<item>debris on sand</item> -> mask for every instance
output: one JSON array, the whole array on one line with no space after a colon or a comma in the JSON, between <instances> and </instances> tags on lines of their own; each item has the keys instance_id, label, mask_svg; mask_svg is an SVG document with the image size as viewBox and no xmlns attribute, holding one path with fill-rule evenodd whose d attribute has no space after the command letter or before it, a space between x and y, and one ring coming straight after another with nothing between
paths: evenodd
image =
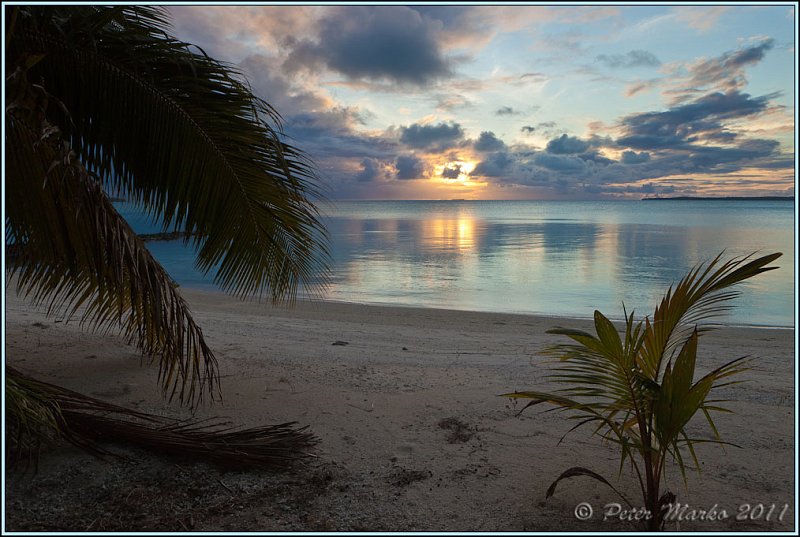
<instances>
[{"instance_id":1,"label":"debris on sand","mask_svg":"<svg viewBox=\"0 0 800 537\"><path fill-rule=\"evenodd\" d=\"M451 431L447 438L448 443L463 443L468 441L475 435L475 430L466 423L454 417L448 417L439 421L438 426L443 429Z\"/></svg>"}]
</instances>

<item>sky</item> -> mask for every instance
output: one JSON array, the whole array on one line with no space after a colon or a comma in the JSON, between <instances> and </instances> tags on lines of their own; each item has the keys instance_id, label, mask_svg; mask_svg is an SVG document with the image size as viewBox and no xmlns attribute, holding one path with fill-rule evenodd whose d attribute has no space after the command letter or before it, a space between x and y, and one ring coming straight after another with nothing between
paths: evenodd
<instances>
[{"instance_id":1,"label":"sky","mask_svg":"<svg viewBox=\"0 0 800 537\"><path fill-rule=\"evenodd\" d=\"M526 199L563 200L688 196L795 195L795 14L793 5L617 6L600 4L579 6L537 5L398 5L313 6L309 5L169 6L176 36L241 69L257 95L275 107L282 117L287 140L311 156L328 197L335 199Z\"/></svg>"}]
</instances>

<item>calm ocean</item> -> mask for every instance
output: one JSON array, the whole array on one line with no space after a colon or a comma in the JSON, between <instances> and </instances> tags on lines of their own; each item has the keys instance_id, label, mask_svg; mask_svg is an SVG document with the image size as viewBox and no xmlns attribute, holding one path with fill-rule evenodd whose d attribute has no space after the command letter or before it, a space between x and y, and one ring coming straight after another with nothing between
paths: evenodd
<instances>
[{"instance_id":1,"label":"calm ocean","mask_svg":"<svg viewBox=\"0 0 800 537\"><path fill-rule=\"evenodd\" d=\"M570 317L590 317L596 308L613 318L621 318L623 300L629 311L651 315L658 298L692 266L725 250L728 255L781 251L780 269L761 275L741 285L742 294L723 323L794 327L794 205L793 201L694 200L667 201L555 202L517 201L378 201L334 202L327 210L325 221L332 237L333 279L324 298L337 301L447 308L451 309L541 314ZM178 241L154 241L147 245L179 284L189 287L213 287L212 275L204 276L193 268L193 253ZM160 231L126 204L118 205L139 233Z\"/></svg>"}]
</instances>

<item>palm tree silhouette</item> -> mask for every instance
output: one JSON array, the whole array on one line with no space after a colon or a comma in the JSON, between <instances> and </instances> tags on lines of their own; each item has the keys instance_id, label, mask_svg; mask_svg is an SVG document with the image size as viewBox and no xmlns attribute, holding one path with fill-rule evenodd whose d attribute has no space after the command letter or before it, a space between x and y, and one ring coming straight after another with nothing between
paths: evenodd
<instances>
[{"instance_id":1,"label":"palm tree silhouette","mask_svg":"<svg viewBox=\"0 0 800 537\"><path fill-rule=\"evenodd\" d=\"M312 162L299 150L283 141L279 114L253 92L238 69L207 56L205 52L171 36L168 14L163 8L132 6L7 6L6 17L6 237L9 271L21 293L51 313L77 319L89 329L117 328L146 355L159 362L159 381L167 398L194 405L219 396L217 362L176 285L113 205L110 195L126 197L169 230L178 230L195 251L197 268L207 273L215 269L214 283L236 296L266 295L274 301L294 300L301 284L313 292L323 288L329 273L327 235L315 203L322 199ZM6 369L11 447L22 451L47 438L81 436L76 415L111 406L32 379L10 367ZM137 413L114 407L121 419L133 419Z\"/></svg>"}]
</instances>

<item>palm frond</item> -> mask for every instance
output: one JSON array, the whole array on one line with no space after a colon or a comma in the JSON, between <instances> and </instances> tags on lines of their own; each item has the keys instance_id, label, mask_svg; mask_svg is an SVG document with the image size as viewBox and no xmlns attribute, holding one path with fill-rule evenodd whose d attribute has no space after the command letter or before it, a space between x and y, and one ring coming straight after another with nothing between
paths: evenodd
<instances>
[{"instance_id":1,"label":"palm frond","mask_svg":"<svg viewBox=\"0 0 800 537\"><path fill-rule=\"evenodd\" d=\"M557 392L572 398L579 398L583 401L591 400L591 406L599 412L603 412L606 419L614 421L621 431L631 430L632 425L628 417L620 421L616 417L619 412L633 412L635 425L641 427L645 425L638 419L647 403L653 396L651 386L634 367L636 354L641 346L641 323L636 324L632 314L626 317L624 337L620 336L613 324L599 311L594 312L596 336L580 331L561 328L547 330L552 334L564 335L575 341L579 345L556 345L547 349L546 354L560 357L561 361L547 377L554 382L568 385Z\"/></svg>"},{"instance_id":2,"label":"palm frond","mask_svg":"<svg viewBox=\"0 0 800 537\"><path fill-rule=\"evenodd\" d=\"M38 462L38 457L43 448L52 446L60 436L59 431L63 422L63 417L57 404L38 390L26 377L7 375L5 387L7 415L6 415L8 447L6 453L7 460L28 464Z\"/></svg>"},{"instance_id":3,"label":"palm frond","mask_svg":"<svg viewBox=\"0 0 800 537\"><path fill-rule=\"evenodd\" d=\"M578 426L597 421L600 424L596 432L604 427L608 429L608 433L613 435L619 440L627 435L622 425L613 419L613 415L603 414L606 409L604 405L591 402L587 403L581 402L559 394L535 391L517 391L499 395L512 399L532 399L519 413L520 414L528 408L541 404L549 404L555 409L572 412L568 419L580 420L580 424L569 431L575 430Z\"/></svg>"},{"instance_id":4,"label":"palm frond","mask_svg":"<svg viewBox=\"0 0 800 537\"><path fill-rule=\"evenodd\" d=\"M180 421L133 410L92 398L64 388L34 379L7 365L6 376L13 390L26 390L22 397L10 397L8 407L11 439L26 438L52 442L60 438L98 456L114 454L106 445L112 443L138 446L159 454L204 460L228 467L243 468L283 468L312 456L311 450L318 442L318 438L294 422L244 429L233 429L227 421L217 418L200 421ZM28 402L34 400L52 410L53 422L31 430L31 417ZM15 444L11 457L23 455L32 446ZM26 432L18 427L29 427Z\"/></svg>"},{"instance_id":5,"label":"palm frond","mask_svg":"<svg viewBox=\"0 0 800 537\"><path fill-rule=\"evenodd\" d=\"M638 356L639 365L645 375L652 380L657 380L665 360L669 360L690 336L696 325L708 319L724 314L729 307L726 303L738 296L739 292L728 288L758 274L778 268L767 266L783 254L775 253L750 260L754 254L742 257L735 257L721 264L722 253L708 263L697 267L689 272L673 289L669 289L656 309L651 321L647 319L642 351Z\"/></svg>"},{"instance_id":6,"label":"palm frond","mask_svg":"<svg viewBox=\"0 0 800 537\"><path fill-rule=\"evenodd\" d=\"M605 478L593 471L583 467L574 467L565 471L551 484L546 493L546 498L551 497L555 492L557 485L561 480L579 476L589 477L598 481L606 485L625 501L627 505L632 506L631 502L607 480Z\"/></svg>"},{"instance_id":7,"label":"palm frond","mask_svg":"<svg viewBox=\"0 0 800 537\"><path fill-rule=\"evenodd\" d=\"M131 6L51 6L24 9L9 43L10 58L25 52L43 56L30 72L32 79L44 78L49 92L62 101L69 114L53 109L50 114L89 172L99 176L105 185L141 206L168 228L182 228L197 251L197 267L206 272L216 267L215 282L224 289L239 295L267 293L276 301L294 297L301 283L313 291L325 283L328 271L327 237L314 201L321 198L315 171L306 155L281 140L277 113L263 100L255 97L241 74L235 68L211 58L169 35L169 22L162 8Z\"/></svg>"},{"instance_id":8,"label":"palm frond","mask_svg":"<svg viewBox=\"0 0 800 537\"><path fill-rule=\"evenodd\" d=\"M23 72L16 72L7 84L9 103L6 116L7 168L7 212L6 241L15 246L16 254L9 273L16 278L20 292L37 303L46 305L50 314L59 314L69 318L78 314L83 325L95 330L119 327L130 343L134 344L145 354L160 361L159 379L165 393L182 401L200 403L205 392L214 397L218 388L217 362L174 283L111 203L99 182L88 173L61 137L60 130L43 119L48 95L42 88L28 84Z\"/></svg>"}]
</instances>

